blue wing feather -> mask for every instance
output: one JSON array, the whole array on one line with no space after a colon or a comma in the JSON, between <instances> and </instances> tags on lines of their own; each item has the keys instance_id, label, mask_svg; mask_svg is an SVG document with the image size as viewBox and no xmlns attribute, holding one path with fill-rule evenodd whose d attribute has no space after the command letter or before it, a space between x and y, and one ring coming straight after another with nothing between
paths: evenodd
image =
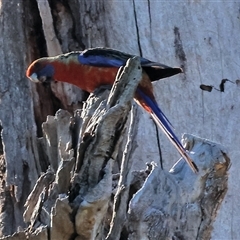
<instances>
[{"instance_id":1,"label":"blue wing feather","mask_svg":"<svg viewBox=\"0 0 240 240\"><path fill-rule=\"evenodd\" d=\"M79 61L81 64L93 66L100 67L118 67L118 68L125 65L127 61L127 59L112 58L107 56L98 55L93 56L93 55L85 57L84 55L80 54L79 57ZM141 58L140 59L142 65L148 62L149 63L151 62L147 59Z\"/></svg>"},{"instance_id":2,"label":"blue wing feather","mask_svg":"<svg viewBox=\"0 0 240 240\"><path fill-rule=\"evenodd\" d=\"M120 59L109 58L109 57L98 55L93 55L85 57L83 54L80 54L79 56L79 60L81 64L93 66L102 67L120 67L124 65L125 63L126 62Z\"/></svg>"},{"instance_id":3,"label":"blue wing feather","mask_svg":"<svg viewBox=\"0 0 240 240\"><path fill-rule=\"evenodd\" d=\"M113 49L103 48L95 48L93 49L88 49L84 51L79 54L78 59L81 64L93 66L102 67L118 67L118 68L126 64L127 60L130 58L134 57L134 55L132 55L118 51ZM143 65L150 66L153 62L145 58L140 58L141 65Z\"/></svg>"}]
</instances>

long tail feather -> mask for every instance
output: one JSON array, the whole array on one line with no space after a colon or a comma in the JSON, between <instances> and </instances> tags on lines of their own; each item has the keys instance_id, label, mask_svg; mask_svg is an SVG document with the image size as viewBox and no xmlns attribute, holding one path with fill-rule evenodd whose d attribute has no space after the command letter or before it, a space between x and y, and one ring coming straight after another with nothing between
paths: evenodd
<instances>
[{"instance_id":1,"label":"long tail feather","mask_svg":"<svg viewBox=\"0 0 240 240\"><path fill-rule=\"evenodd\" d=\"M146 95L139 89L137 91L139 95L143 98L147 105L151 108L152 112L151 115L156 123L162 130L168 138L188 164L194 173L198 173L198 169L194 162L191 159L187 154L186 151L174 133L171 128L171 124L167 118L158 106L156 102Z\"/></svg>"}]
</instances>

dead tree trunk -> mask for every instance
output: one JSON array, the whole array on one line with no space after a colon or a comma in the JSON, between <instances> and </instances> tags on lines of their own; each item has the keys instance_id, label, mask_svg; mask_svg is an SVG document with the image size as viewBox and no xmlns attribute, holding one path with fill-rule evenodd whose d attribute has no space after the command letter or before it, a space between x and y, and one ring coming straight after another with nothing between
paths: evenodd
<instances>
[{"instance_id":1,"label":"dead tree trunk","mask_svg":"<svg viewBox=\"0 0 240 240\"><path fill-rule=\"evenodd\" d=\"M134 91L140 78L138 68L130 67L124 79L109 92L101 90L90 96L82 108L80 101L85 95L78 89L68 85L58 84L47 87L33 84L25 79L25 69L30 62L39 57L88 47L92 45L91 39L95 39L95 46L111 45L112 37L116 35L115 48L120 40L115 28L111 28L111 38L107 33L103 23L106 19L107 6L101 1L85 1L73 0L68 3L64 1L40 1L0 0L0 91L0 128L1 132L0 151L0 184L0 236L4 239L157 239L209 239L213 220L227 190L227 173L229 162L225 149L219 145L190 135L184 136L187 147L200 170L199 175L194 175L181 160L168 173L156 165L158 156L141 171L131 171L134 150L138 147L134 137L137 130L135 108L130 111ZM180 35L177 33L176 46L181 45ZM133 39L142 53L140 40ZM133 31L129 27L124 33L130 36ZM138 9L134 3L134 14L137 26L136 9ZM138 25L135 30L139 39L140 29ZM124 4L121 8L121 13L125 11ZM90 10L98 15L90 14ZM87 19L91 19L88 26ZM127 88L122 87L127 84Z\"/></svg>"},{"instance_id":2,"label":"dead tree trunk","mask_svg":"<svg viewBox=\"0 0 240 240\"><path fill-rule=\"evenodd\" d=\"M206 239L210 237L211 225L217 210L226 192L227 179L226 175L229 164L229 160L221 146L193 136L185 136L188 149L194 152L191 156L200 168L200 173L195 175L181 159L169 172L162 170L154 163L149 163L145 171L131 172L132 154L134 146L132 137L135 127L133 109L129 121L128 118L135 90L141 77L141 67L138 59L132 59L120 73L110 93L106 90L98 90L96 94L89 97L81 112L76 111L73 117L66 111L59 110L54 117L49 116L43 126L43 138L39 139L39 144L45 153L50 165L48 170L40 176L27 200L25 207L24 220L28 225L28 229L5 239L25 239L25 237L43 239L166 239ZM113 167L121 156L122 160L119 172L113 175ZM119 152L119 147L123 142L127 142L123 153ZM123 139L127 134L127 141Z\"/></svg>"}]
</instances>

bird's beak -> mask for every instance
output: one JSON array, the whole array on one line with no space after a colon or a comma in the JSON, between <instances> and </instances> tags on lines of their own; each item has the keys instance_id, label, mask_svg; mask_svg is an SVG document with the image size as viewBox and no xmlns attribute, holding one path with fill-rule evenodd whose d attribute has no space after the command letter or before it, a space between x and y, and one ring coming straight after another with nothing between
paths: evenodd
<instances>
[{"instance_id":1,"label":"bird's beak","mask_svg":"<svg viewBox=\"0 0 240 240\"><path fill-rule=\"evenodd\" d=\"M29 79L36 83L40 82L39 81L38 77L36 73L33 73L30 77L29 75Z\"/></svg>"}]
</instances>

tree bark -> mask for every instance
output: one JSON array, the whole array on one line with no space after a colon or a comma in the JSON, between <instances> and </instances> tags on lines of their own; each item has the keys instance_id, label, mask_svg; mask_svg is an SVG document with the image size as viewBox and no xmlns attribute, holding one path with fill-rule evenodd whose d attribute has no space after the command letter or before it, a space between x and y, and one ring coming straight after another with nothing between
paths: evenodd
<instances>
[{"instance_id":1,"label":"tree bark","mask_svg":"<svg viewBox=\"0 0 240 240\"><path fill-rule=\"evenodd\" d=\"M48 117L47 122L43 124L43 138L39 140L50 164L49 170L40 176L26 202L25 207L24 220L29 226L25 233L25 237L33 238L41 234L41 239L131 239L183 239L195 239L210 238L210 227L220 203L221 203L226 192L227 179L226 174L230 162L221 146L216 145L208 141L191 136L185 136L189 150L195 152L192 157L200 168L200 174L194 174L182 160L177 163L169 173L159 168L155 163L150 163L143 176L141 172L135 172L134 179L130 171L132 163L132 136L134 129L134 114L131 114L130 127L128 131L128 138L121 165L119 179L116 190L112 191L113 165L116 160L111 157L118 156L119 146L123 140L122 136L127 129L128 117L136 87L141 79L141 67L138 59L132 59L118 75L115 84L106 99L106 89L103 93L99 90L96 94L89 97L80 115L76 111L73 119L68 112L61 110L57 112L55 117ZM24 237L21 232L11 238ZM72 139L77 138L77 145L73 145ZM136 184L136 177L140 183ZM46 226L49 230L46 235ZM77 151L73 152L77 146ZM111 223L108 218L112 218Z\"/></svg>"},{"instance_id":2,"label":"tree bark","mask_svg":"<svg viewBox=\"0 0 240 240\"><path fill-rule=\"evenodd\" d=\"M216 8L210 3L185 3L180 6L172 4L147 1L114 1L110 3L103 1L76 0L70 1L45 0L38 1L0 0L0 60L0 127L1 133L0 150L1 174L0 221L0 236L14 235L5 239L24 239L28 236L35 239L58 239L64 237L64 239L127 239L165 239L169 238L182 239L207 239L211 238L213 222L227 189L227 172L229 160L225 149L218 144L190 135L185 135L189 150L195 153L192 155L201 172L196 176L191 173L181 161L169 172L159 168L159 152L163 153L163 165L165 169L174 163L176 156L162 136L157 140L158 133L147 114L135 107L126 121L127 114L130 110L130 104L121 102L124 98L117 95L124 90L118 87L113 92L114 96L110 97L108 91L102 91L91 96L85 104L80 103L86 99L86 94L75 87L65 84L53 84L49 87L31 83L25 79L25 70L29 63L39 57L55 55L64 52L99 46L113 47L123 51L142 55L172 65L181 64L186 73L177 82L173 80L161 81L156 85L156 96L164 111L173 119L176 130L183 132L187 130L223 143L233 149L237 149L238 137L235 133L239 111L237 111L238 85L239 72L234 67L239 58L233 48L239 49L235 36L237 13L237 3L228 3L220 2ZM218 79L227 77L235 83L227 81L224 86L224 92L199 93L200 83L215 86ZM235 214L221 211L221 218L214 223L217 230L225 220L236 216L238 210L237 203L232 205ZM96 130L94 126L107 134L111 141L101 140L91 133ZM234 197L238 189L234 181L237 175L230 174L230 189ZM225 24L218 24L217 19L225 19L226 26L234 25L232 33L224 34ZM232 229L233 237L237 236L238 228L229 220L224 229ZM208 20L213 26L217 22L216 30L211 24L203 25L207 16L214 16ZM239 158L239 152L230 150L230 157ZM221 229L213 234L213 239L219 239ZM188 23L193 22L198 28L194 30ZM115 113L115 107L119 107L124 112ZM109 125L118 125L117 132L113 126L111 133ZM96 112L100 105L104 114ZM231 171L237 168L237 161L233 161L234 167ZM102 103L104 98L113 99ZM150 162L144 171L145 162ZM235 59L230 65L228 59ZM221 74L216 70L221 66ZM210 15L208 9L214 9ZM176 14L172 17L172 9Z\"/></svg>"}]
</instances>

